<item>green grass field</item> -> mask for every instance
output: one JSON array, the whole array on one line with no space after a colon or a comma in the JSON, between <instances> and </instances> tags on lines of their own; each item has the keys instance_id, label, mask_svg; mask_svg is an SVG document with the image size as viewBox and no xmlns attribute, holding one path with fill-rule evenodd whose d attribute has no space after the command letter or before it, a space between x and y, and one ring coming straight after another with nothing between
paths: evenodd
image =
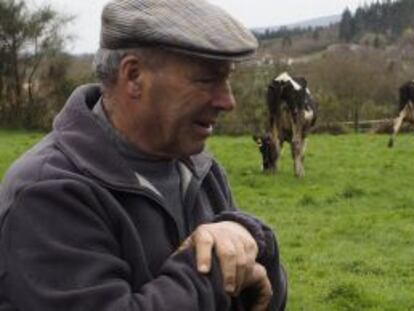
<instances>
[{"instance_id":1,"label":"green grass field","mask_svg":"<svg viewBox=\"0 0 414 311\"><path fill-rule=\"evenodd\" d=\"M210 142L210 150L219 158L229 174L236 198L241 208L255 214L270 224L278 234L283 260L289 272L290 286L289 310L414 310L414 176L414 138L411 134L398 136L394 150L386 148L387 136L365 134L361 135L327 136L321 135L311 136L306 156L306 176L304 180L294 178L289 146L285 146L279 175L273 176L260 174L260 157L251 138L218 138Z\"/></svg>"},{"instance_id":2,"label":"green grass field","mask_svg":"<svg viewBox=\"0 0 414 311\"><path fill-rule=\"evenodd\" d=\"M315 135L310 138L306 155L306 176L304 180L294 179L289 147L285 147L278 176L264 175L260 172L260 156L252 139L248 137L215 137L209 143L208 148L220 161L228 172L237 202L243 210L253 213L271 225L278 234L282 258L289 274L289 297L288 310L302 311L363 310L414 310L414 192L412 188L414 184L414 137L410 135L399 135L394 150L387 149L387 136L365 134L336 136ZM0 131L0 177L15 157L40 138L41 134Z\"/></svg>"},{"instance_id":3,"label":"green grass field","mask_svg":"<svg viewBox=\"0 0 414 311\"><path fill-rule=\"evenodd\" d=\"M5 172L11 163L22 153L29 148L41 138L44 134L37 132L30 132L7 130L0 130L0 180L1 180Z\"/></svg>"}]
</instances>

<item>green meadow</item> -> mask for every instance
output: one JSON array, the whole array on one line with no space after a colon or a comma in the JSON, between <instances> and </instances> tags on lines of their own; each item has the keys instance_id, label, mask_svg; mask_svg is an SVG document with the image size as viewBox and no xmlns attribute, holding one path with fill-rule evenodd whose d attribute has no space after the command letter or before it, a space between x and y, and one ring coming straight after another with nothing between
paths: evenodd
<instances>
[{"instance_id":1,"label":"green meadow","mask_svg":"<svg viewBox=\"0 0 414 311\"><path fill-rule=\"evenodd\" d=\"M251 137L214 137L209 141L208 148L219 160L227 171L234 194L240 208L254 214L265 221L277 232L282 259L289 273L289 311L378 310L414 310L414 137L410 135L398 135L394 149L386 148L388 136L366 134L337 136L315 135L310 137L305 160L306 177L301 181L294 177L289 145L285 145L278 175L265 175L261 173L260 155ZM17 156L40 138L43 134L7 131L0 131L0 177Z\"/></svg>"},{"instance_id":2,"label":"green meadow","mask_svg":"<svg viewBox=\"0 0 414 311\"><path fill-rule=\"evenodd\" d=\"M278 175L263 175L260 171L260 156L251 138L217 138L211 141L209 148L219 159L228 172L237 202L242 209L255 214L272 226L278 235L282 259L288 271L290 290L288 310L302 311L363 310L414 310L414 137L407 135L398 135L395 148L391 150L386 147L388 136L363 134L335 136L315 135L310 138L305 160L306 178L298 181L293 175L293 168L289 145L285 146Z\"/></svg>"},{"instance_id":3,"label":"green meadow","mask_svg":"<svg viewBox=\"0 0 414 311\"><path fill-rule=\"evenodd\" d=\"M0 130L0 182L7 169L14 160L21 154L42 138L45 134L38 132L15 131L13 130Z\"/></svg>"}]
</instances>

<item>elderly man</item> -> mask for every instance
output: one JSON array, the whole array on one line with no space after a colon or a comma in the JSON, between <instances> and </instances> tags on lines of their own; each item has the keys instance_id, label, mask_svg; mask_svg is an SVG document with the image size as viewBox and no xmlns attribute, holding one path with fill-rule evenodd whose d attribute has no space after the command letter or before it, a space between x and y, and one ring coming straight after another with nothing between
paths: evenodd
<instances>
[{"instance_id":1,"label":"elderly man","mask_svg":"<svg viewBox=\"0 0 414 311\"><path fill-rule=\"evenodd\" d=\"M220 112L232 110L235 104L228 79L234 62L251 55L258 45L251 33L220 9L202 0L115 0L105 7L102 16L101 45L94 62L101 85L84 85L75 91L55 120L53 131L15 163L6 176L0 199L0 310L41 311L96 311L149 311L284 310L287 295L285 275L280 265L277 243L271 231L258 220L236 210L223 170L203 149L206 140L211 134Z\"/></svg>"}]
</instances>

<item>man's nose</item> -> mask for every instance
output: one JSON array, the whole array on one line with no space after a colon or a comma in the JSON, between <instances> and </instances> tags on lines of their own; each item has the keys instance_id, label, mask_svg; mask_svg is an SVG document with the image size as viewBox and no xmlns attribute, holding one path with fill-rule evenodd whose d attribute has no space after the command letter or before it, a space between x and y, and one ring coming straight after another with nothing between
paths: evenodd
<instances>
[{"instance_id":1,"label":"man's nose","mask_svg":"<svg viewBox=\"0 0 414 311\"><path fill-rule=\"evenodd\" d=\"M212 99L213 106L221 110L227 111L231 111L235 108L236 102L230 85L229 81L223 81L223 83L221 83L214 89L213 94L213 101Z\"/></svg>"}]
</instances>

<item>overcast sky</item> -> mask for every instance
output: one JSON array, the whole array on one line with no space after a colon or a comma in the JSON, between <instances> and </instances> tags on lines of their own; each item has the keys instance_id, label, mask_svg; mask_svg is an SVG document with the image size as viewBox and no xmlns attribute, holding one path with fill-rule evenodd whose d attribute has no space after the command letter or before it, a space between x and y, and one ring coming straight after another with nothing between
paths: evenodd
<instances>
[{"instance_id":1,"label":"overcast sky","mask_svg":"<svg viewBox=\"0 0 414 311\"><path fill-rule=\"evenodd\" d=\"M222 7L245 24L248 28L283 25L318 17L341 14L346 7L355 10L358 6L373 2L375 0L263 0L209 0ZM68 33L74 36L73 42L67 44L67 50L72 53L91 53L95 52L98 46L99 39L100 17L101 12L104 5L109 0L27 0L26 3L31 7L37 7L45 4L49 4L55 9L61 12L72 15L76 17L67 29Z\"/></svg>"}]
</instances>

